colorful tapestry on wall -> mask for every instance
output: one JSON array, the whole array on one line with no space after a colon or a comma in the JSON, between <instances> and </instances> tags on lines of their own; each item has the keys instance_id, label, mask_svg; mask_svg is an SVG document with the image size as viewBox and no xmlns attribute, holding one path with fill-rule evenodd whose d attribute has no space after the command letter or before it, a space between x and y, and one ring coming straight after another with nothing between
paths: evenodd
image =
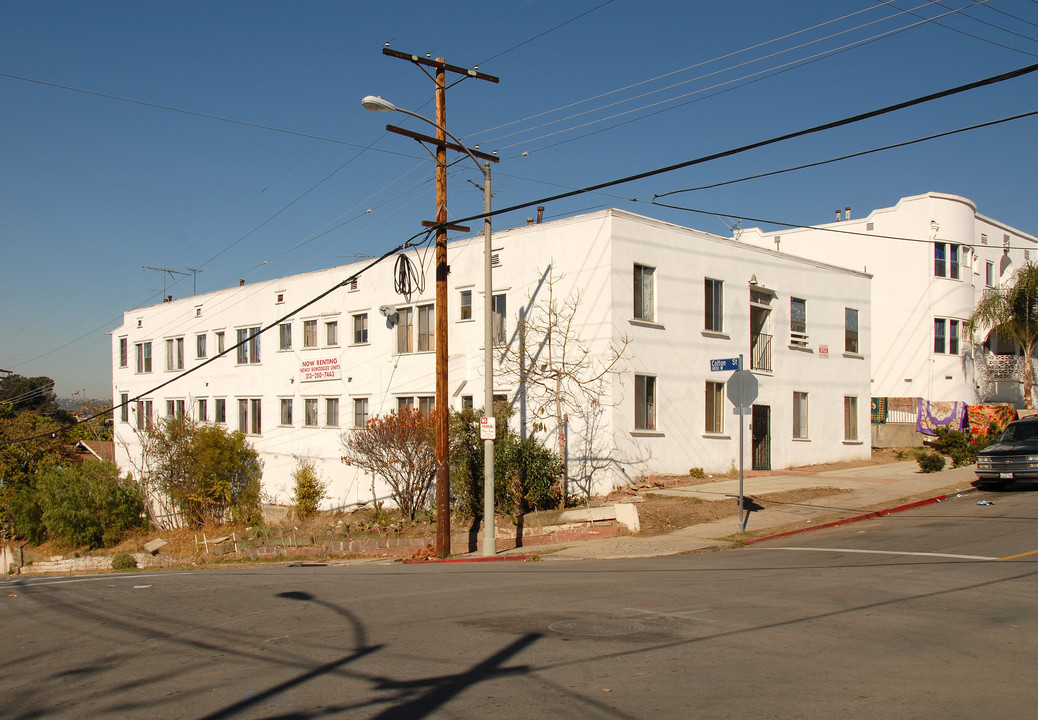
<instances>
[{"instance_id":1,"label":"colorful tapestry on wall","mask_svg":"<svg viewBox=\"0 0 1038 720\"><path fill-rule=\"evenodd\" d=\"M927 401L919 397L918 401L917 430L923 434L935 436L937 427L952 430L961 430L965 427L966 415L966 404L962 402Z\"/></svg>"},{"instance_id":2,"label":"colorful tapestry on wall","mask_svg":"<svg viewBox=\"0 0 1038 720\"><path fill-rule=\"evenodd\" d=\"M886 423L887 417L887 397L871 397L871 423L876 424L881 424Z\"/></svg>"},{"instance_id":3,"label":"colorful tapestry on wall","mask_svg":"<svg viewBox=\"0 0 1038 720\"><path fill-rule=\"evenodd\" d=\"M968 407L968 417L969 431L973 437L983 435L988 431L990 426L994 425L997 432L1001 432L1007 425L1018 417L1018 413L1016 409L1008 405L974 405Z\"/></svg>"}]
</instances>

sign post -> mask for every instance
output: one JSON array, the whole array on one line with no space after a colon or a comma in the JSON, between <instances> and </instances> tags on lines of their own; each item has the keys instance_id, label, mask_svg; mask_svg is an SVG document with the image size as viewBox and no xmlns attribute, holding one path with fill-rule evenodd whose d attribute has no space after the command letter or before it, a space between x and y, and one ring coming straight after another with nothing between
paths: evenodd
<instances>
[{"instance_id":1,"label":"sign post","mask_svg":"<svg viewBox=\"0 0 1038 720\"><path fill-rule=\"evenodd\" d=\"M744 457L745 417L759 393L759 384L752 372L743 368L743 355L740 354L736 371L729 379L727 386L727 396L734 406L734 411L740 416L739 435L739 497L738 502L740 531L745 531L749 513L744 511Z\"/></svg>"}]
</instances>

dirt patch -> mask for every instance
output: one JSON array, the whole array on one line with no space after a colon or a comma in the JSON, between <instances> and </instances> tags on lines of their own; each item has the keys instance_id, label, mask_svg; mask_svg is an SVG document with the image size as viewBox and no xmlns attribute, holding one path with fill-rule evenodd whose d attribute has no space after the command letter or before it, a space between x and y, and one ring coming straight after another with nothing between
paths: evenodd
<instances>
[{"instance_id":1,"label":"dirt patch","mask_svg":"<svg viewBox=\"0 0 1038 720\"><path fill-rule=\"evenodd\" d=\"M733 498L717 501L705 501L698 498L682 498L649 493L644 495L645 501L638 504L639 521L641 526L640 536L656 536L694 525L737 515L738 507L737 499ZM802 503L814 499L849 492L843 489L830 487L813 487L753 496L756 506L761 508Z\"/></svg>"}]
</instances>

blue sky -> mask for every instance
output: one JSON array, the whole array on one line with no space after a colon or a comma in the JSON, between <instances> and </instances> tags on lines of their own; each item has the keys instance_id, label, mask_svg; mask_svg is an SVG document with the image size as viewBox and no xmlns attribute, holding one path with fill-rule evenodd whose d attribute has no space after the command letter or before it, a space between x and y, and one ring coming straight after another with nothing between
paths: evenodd
<instances>
[{"instance_id":1,"label":"blue sky","mask_svg":"<svg viewBox=\"0 0 1038 720\"><path fill-rule=\"evenodd\" d=\"M373 93L428 116L434 115L432 82L414 65L382 55L384 45L499 76L499 84L466 79L447 93L448 128L467 143L503 157L494 170L495 206L505 207L810 127L1038 62L1037 0L921 0L717 1L581 0L330 2L61 2L6 0L0 6L0 268L0 369L55 378L59 395L111 396L110 339L123 311L160 301L164 278L142 266L203 269L194 279L198 292L351 262L358 256L380 254L414 234L433 213L433 163L415 142L382 131L387 121L428 133L417 119L363 111L360 98ZM824 166L677 196L676 205L805 225L832 221L836 209L851 205L856 216L930 190L971 197L981 212L1032 233L1038 232L1035 196L1038 118L1028 119ZM1038 73L866 122L548 205L546 220L612 205L719 234L729 232L723 219L651 206L652 195L842 155L1038 109ZM467 160L452 168L448 198L452 217L472 216L482 209L481 176ZM166 280L168 295L191 296L192 276ZM495 228L522 225L532 209L495 218Z\"/></svg>"}]
</instances>

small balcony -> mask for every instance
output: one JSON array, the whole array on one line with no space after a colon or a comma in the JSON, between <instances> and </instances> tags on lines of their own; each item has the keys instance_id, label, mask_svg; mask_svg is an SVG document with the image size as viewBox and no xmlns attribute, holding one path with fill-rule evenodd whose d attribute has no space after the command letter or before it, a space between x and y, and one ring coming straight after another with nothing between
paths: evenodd
<instances>
[{"instance_id":1,"label":"small balcony","mask_svg":"<svg viewBox=\"0 0 1038 720\"><path fill-rule=\"evenodd\" d=\"M759 333L751 335L751 345L750 370L772 372L772 344L773 336L769 334Z\"/></svg>"}]
</instances>

